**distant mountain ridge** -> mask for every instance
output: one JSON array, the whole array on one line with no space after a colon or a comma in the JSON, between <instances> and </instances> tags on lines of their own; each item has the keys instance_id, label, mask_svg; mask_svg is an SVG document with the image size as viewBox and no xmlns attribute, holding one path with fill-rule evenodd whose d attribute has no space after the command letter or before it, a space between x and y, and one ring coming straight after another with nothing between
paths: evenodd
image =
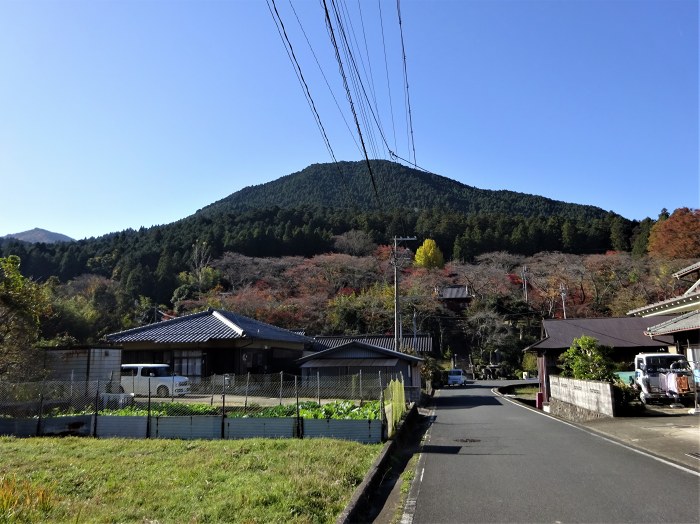
<instances>
[{"instance_id":1,"label":"distant mountain ridge","mask_svg":"<svg viewBox=\"0 0 700 524\"><path fill-rule=\"evenodd\" d=\"M75 240L65 235L38 228L34 228L34 229L18 233L10 234L6 235L4 238L14 238L14 239L29 243L47 243L47 244L63 242L74 242Z\"/></svg>"},{"instance_id":2,"label":"distant mountain ridge","mask_svg":"<svg viewBox=\"0 0 700 524\"><path fill-rule=\"evenodd\" d=\"M257 209L275 206L282 208L298 208L302 206L351 209L356 209L364 211L406 209L416 210L431 209L443 209L467 214L478 213L503 213L507 215L538 216L558 216L583 219L601 218L609 212L594 206L569 203L553 200L545 197L505 190L489 190L479 189L436 174L429 173L384 160L371 161L377 191L375 192L365 162L344 162L320 164L313 164L300 171L260 185L246 187L202 209L197 212L210 218L219 213L247 209Z\"/></svg>"}]
</instances>

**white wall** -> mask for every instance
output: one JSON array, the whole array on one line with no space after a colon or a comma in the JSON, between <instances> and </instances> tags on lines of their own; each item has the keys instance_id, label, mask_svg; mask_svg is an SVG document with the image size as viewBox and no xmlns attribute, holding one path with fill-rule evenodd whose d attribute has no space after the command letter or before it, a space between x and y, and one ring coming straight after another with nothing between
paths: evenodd
<instances>
[{"instance_id":1,"label":"white wall","mask_svg":"<svg viewBox=\"0 0 700 524\"><path fill-rule=\"evenodd\" d=\"M550 397L585 409L613 417L614 413L613 387L611 383L583 380L572 379L553 375L550 378Z\"/></svg>"}]
</instances>

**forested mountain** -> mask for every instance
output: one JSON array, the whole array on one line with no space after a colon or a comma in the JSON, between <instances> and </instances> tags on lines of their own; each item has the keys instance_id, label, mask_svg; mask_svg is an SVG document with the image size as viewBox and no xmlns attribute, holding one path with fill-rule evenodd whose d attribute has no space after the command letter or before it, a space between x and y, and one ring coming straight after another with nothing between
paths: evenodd
<instances>
[{"instance_id":1,"label":"forested mountain","mask_svg":"<svg viewBox=\"0 0 700 524\"><path fill-rule=\"evenodd\" d=\"M483 253L503 251L526 256L545 251L578 254L604 253L611 250L644 256L654 220L635 222L595 207L563 203L541 197L506 191L479 190L437 175L425 173L390 162L378 161L372 163L377 193L363 161L313 165L300 172L263 185L248 187L175 223L136 230L131 229L69 243L31 244L13 239L0 239L0 257L20 256L22 274L42 282L55 277L62 284L87 274L105 278L118 287L120 300L132 305L140 296L166 306L182 300L202 289L201 273L194 284L181 276L196 273L195 268L231 252L250 257L314 256L326 253L370 254L374 246L391 244L393 236L417 236L414 250L427 238L433 239L447 260L470 262Z\"/></svg>"},{"instance_id":2,"label":"forested mountain","mask_svg":"<svg viewBox=\"0 0 700 524\"><path fill-rule=\"evenodd\" d=\"M494 347L511 366L518 366L523 347L539 336L538 319L559 316L564 305L571 316L622 315L632 308L674 296L678 291L673 272L700 257L700 211L683 208L638 222L589 206L581 206L505 191L485 191L385 162L376 162L373 168L379 199L363 164L315 165L271 183L244 189L190 216L167 225L116 232L96 238L60 243L31 243L5 238L0 240L0 309L16 307L16 285L24 283L32 316L23 317L42 344L61 345L96 342L106 334L154 321L164 313L176 315L212 307L229 309L288 329L303 329L312 334L391 333L393 328L393 296L392 237L417 237L401 246L402 329L429 331L443 352L468 348L483 363L491 360ZM436 290L448 285L464 286L474 298L468 310L454 311L439 299ZM410 263L427 238L433 252L441 250L437 265ZM28 346L15 337L4 337L0 345ZM2 291L11 299L3 303Z\"/></svg>"},{"instance_id":3,"label":"forested mountain","mask_svg":"<svg viewBox=\"0 0 700 524\"><path fill-rule=\"evenodd\" d=\"M72 242L75 240L63 234L53 232L38 228L34 228L34 229L18 233L6 235L6 238L12 238L30 243L44 243L67 242Z\"/></svg>"},{"instance_id":4,"label":"forested mountain","mask_svg":"<svg viewBox=\"0 0 700 524\"><path fill-rule=\"evenodd\" d=\"M423 210L431 209L470 214L494 214L519 215L528 217L557 215L563 218L580 219L604 218L607 213L600 208L557 201L543 197L503 190L498 191L478 189L436 174L428 173L388 161L378 160L371 162L374 184L365 162L343 162L311 165L303 170L264 184L245 188L203 209L199 213L209 216L235 211L266 208L277 206L284 209L304 207L321 207L337 209L354 209L362 211Z\"/></svg>"}]
</instances>

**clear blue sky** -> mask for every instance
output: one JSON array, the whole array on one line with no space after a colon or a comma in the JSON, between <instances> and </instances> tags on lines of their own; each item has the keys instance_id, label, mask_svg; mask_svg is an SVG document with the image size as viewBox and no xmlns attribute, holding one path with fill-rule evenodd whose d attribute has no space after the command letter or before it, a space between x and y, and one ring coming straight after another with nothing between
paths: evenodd
<instances>
[{"instance_id":1,"label":"clear blue sky","mask_svg":"<svg viewBox=\"0 0 700 524\"><path fill-rule=\"evenodd\" d=\"M331 159L265 1L190 1L0 0L0 236L39 227L78 239L175 221L244 187L269 181ZM656 218L661 208L700 207L698 112L698 0L490 0L428 1L402 0L401 9L416 162L425 169L479 188L513 190L609 209L631 219ZM390 148L402 157L413 159L407 125L396 2L377 0L345 3L347 33L354 36L358 62ZM322 76L288 0L275 0L336 159L360 160L362 155L347 127L354 125L318 0L291 0L322 69ZM378 131L365 123L365 139L374 143L369 156L389 158Z\"/></svg>"}]
</instances>

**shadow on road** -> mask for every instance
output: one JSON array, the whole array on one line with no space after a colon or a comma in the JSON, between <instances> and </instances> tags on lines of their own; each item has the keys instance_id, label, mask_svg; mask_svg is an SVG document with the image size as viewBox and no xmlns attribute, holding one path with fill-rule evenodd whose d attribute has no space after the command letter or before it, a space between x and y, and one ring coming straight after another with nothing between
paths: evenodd
<instances>
[{"instance_id":1,"label":"shadow on road","mask_svg":"<svg viewBox=\"0 0 700 524\"><path fill-rule=\"evenodd\" d=\"M484 390L487 386L470 386L467 388L456 390L448 390L450 395L443 395L433 398L431 404L439 409L467 409L482 406L495 406L502 405L502 402L491 394L483 395L474 393L474 389L483 388Z\"/></svg>"}]
</instances>

